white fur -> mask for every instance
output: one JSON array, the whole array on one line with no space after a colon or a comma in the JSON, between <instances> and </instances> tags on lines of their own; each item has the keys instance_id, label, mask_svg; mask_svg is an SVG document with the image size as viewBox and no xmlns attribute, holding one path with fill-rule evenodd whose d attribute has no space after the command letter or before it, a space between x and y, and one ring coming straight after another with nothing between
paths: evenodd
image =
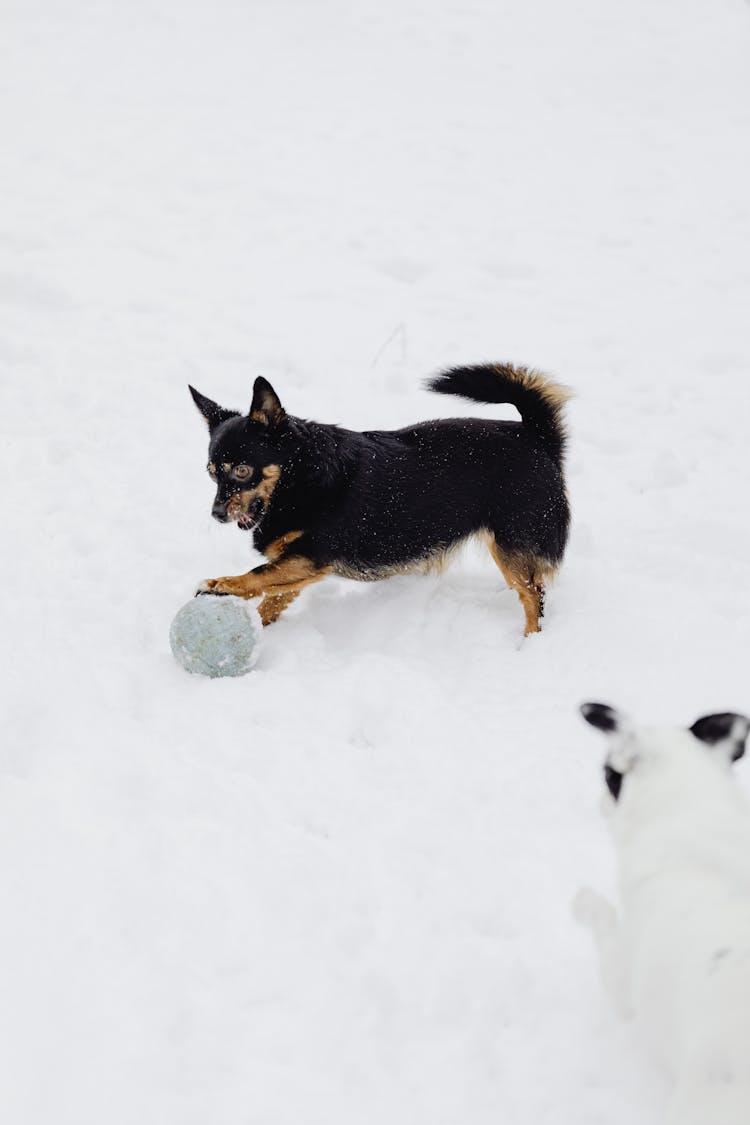
<instances>
[{"instance_id":1,"label":"white fur","mask_svg":"<svg viewBox=\"0 0 750 1125\"><path fill-rule=\"evenodd\" d=\"M579 894L575 907L578 917L593 929L601 955L603 974L621 1012L632 1014L643 1037L674 1077L675 1085L666 1118L669 1125L750 1125L750 811L731 775L727 745L707 746L686 730L622 730L610 735L609 764L625 774L618 802L612 802L612 830L617 851L622 911L620 923L612 906L591 891Z\"/></svg>"}]
</instances>

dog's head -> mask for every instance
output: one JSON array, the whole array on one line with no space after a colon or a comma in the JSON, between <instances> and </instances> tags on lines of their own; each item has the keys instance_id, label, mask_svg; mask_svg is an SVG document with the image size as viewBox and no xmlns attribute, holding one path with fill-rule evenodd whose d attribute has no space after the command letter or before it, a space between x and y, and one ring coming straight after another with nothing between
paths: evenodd
<instances>
[{"instance_id":1,"label":"dog's head","mask_svg":"<svg viewBox=\"0 0 750 1125\"><path fill-rule=\"evenodd\" d=\"M608 705L593 702L583 704L580 709L586 721L606 735L609 745L604 767L605 783L613 799L618 801L629 776L639 769L642 764L674 754L679 763L679 754L687 748L701 746L706 752L716 756L728 765L743 756L750 726L750 719L737 713L720 713L708 715L698 720L689 728L637 728L623 715Z\"/></svg>"},{"instance_id":2,"label":"dog's head","mask_svg":"<svg viewBox=\"0 0 750 1125\"><path fill-rule=\"evenodd\" d=\"M248 416L225 409L190 386L189 390L197 407L208 425L210 436L207 470L217 487L211 515L221 522L236 522L242 530L252 530L260 523L270 506L273 494L279 482L287 455L284 438L287 426L287 416L271 384L260 376L255 381L251 406Z\"/></svg>"}]
</instances>

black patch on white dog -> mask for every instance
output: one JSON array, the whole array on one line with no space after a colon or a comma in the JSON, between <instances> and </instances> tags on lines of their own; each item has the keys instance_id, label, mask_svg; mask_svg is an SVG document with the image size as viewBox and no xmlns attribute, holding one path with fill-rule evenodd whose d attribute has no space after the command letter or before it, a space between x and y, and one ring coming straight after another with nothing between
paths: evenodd
<instances>
[{"instance_id":1,"label":"black patch on white dog","mask_svg":"<svg viewBox=\"0 0 750 1125\"><path fill-rule=\"evenodd\" d=\"M710 746L714 746L726 742L730 742L731 756L731 761L738 761L745 754L745 744L750 727L750 723L747 718L736 713L718 713L711 715L705 716L698 720L689 728L692 734L701 741Z\"/></svg>"},{"instance_id":2,"label":"black patch on white dog","mask_svg":"<svg viewBox=\"0 0 750 1125\"><path fill-rule=\"evenodd\" d=\"M619 729L619 715L614 709L607 705L599 703L590 702L582 704L580 710L585 720L593 726L606 733L611 733Z\"/></svg>"},{"instance_id":3,"label":"black patch on white dog","mask_svg":"<svg viewBox=\"0 0 750 1125\"><path fill-rule=\"evenodd\" d=\"M604 771L605 783L611 795L616 802L619 798L624 775L620 772L616 770L609 764L605 764Z\"/></svg>"}]
</instances>

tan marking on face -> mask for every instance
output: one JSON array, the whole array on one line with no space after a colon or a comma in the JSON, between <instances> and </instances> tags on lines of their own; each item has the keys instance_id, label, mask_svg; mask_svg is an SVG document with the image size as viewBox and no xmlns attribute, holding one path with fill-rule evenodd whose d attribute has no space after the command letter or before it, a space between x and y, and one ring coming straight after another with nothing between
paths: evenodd
<instances>
[{"instance_id":1,"label":"tan marking on face","mask_svg":"<svg viewBox=\"0 0 750 1125\"><path fill-rule=\"evenodd\" d=\"M273 541L264 548L263 553L271 562L276 561L281 555L285 553L288 547L305 533L300 530L288 532L284 535Z\"/></svg>"},{"instance_id":2,"label":"tan marking on face","mask_svg":"<svg viewBox=\"0 0 750 1125\"><path fill-rule=\"evenodd\" d=\"M264 467L263 472L263 479L255 488L242 490L233 494L227 504L227 513L232 520L238 519L246 514L252 502L259 497L263 501L264 511L268 508L272 494L281 476L281 467L275 463Z\"/></svg>"},{"instance_id":3,"label":"tan marking on face","mask_svg":"<svg viewBox=\"0 0 750 1125\"><path fill-rule=\"evenodd\" d=\"M222 469L224 473L229 474L231 471L232 467L231 463L223 463L222 465Z\"/></svg>"},{"instance_id":4,"label":"tan marking on face","mask_svg":"<svg viewBox=\"0 0 750 1125\"><path fill-rule=\"evenodd\" d=\"M241 491L233 494L227 502L227 514L231 520L237 520L246 514L250 505L255 497L255 493L252 489L251 491Z\"/></svg>"},{"instance_id":5,"label":"tan marking on face","mask_svg":"<svg viewBox=\"0 0 750 1125\"><path fill-rule=\"evenodd\" d=\"M269 500L281 476L281 467L277 464L271 464L264 467L262 471L264 479L256 489L256 493L262 497L265 501Z\"/></svg>"},{"instance_id":6,"label":"tan marking on face","mask_svg":"<svg viewBox=\"0 0 750 1125\"><path fill-rule=\"evenodd\" d=\"M212 478L216 478L217 472L215 463L210 462L207 467L207 471Z\"/></svg>"}]
</instances>

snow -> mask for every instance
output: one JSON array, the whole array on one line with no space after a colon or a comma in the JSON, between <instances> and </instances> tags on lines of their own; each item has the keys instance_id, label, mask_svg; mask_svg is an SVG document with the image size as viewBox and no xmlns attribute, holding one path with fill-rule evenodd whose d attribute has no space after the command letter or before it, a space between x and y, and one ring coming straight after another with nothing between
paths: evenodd
<instances>
[{"instance_id":1,"label":"snow","mask_svg":"<svg viewBox=\"0 0 750 1125\"><path fill-rule=\"evenodd\" d=\"M750 7L739 0L633 0L628 4L422 0L260 4L6 0L0 44L0 457L4 486L3 743L0 749L0 1115L7 1122L299 1125L657 1123L667 1087L603 996L590 943L571 917L570 901L581 882L611 892L613 857L599 810L602 765L576 710L581 699L605 699L655 722L686 723L709 711L747 710L748 410ZM289 412L355 428L394 427L442 414L500 413L427 395L419 380L442 367L490 358L532 364L571 386L569 481L575 523L565 566L547 601L546 631L519 644L524 617L488 557L475 550L443 578L403 577L364 587L331 579L307 591L265 635L261 662L247 678L209 681L186 675L169 654L169 622L200 580L248 569L246 539L211 522L205 428L188 395L187 382L229 407L246 409L254 376L269 377Z\"/></svg>"}]
</instances>

